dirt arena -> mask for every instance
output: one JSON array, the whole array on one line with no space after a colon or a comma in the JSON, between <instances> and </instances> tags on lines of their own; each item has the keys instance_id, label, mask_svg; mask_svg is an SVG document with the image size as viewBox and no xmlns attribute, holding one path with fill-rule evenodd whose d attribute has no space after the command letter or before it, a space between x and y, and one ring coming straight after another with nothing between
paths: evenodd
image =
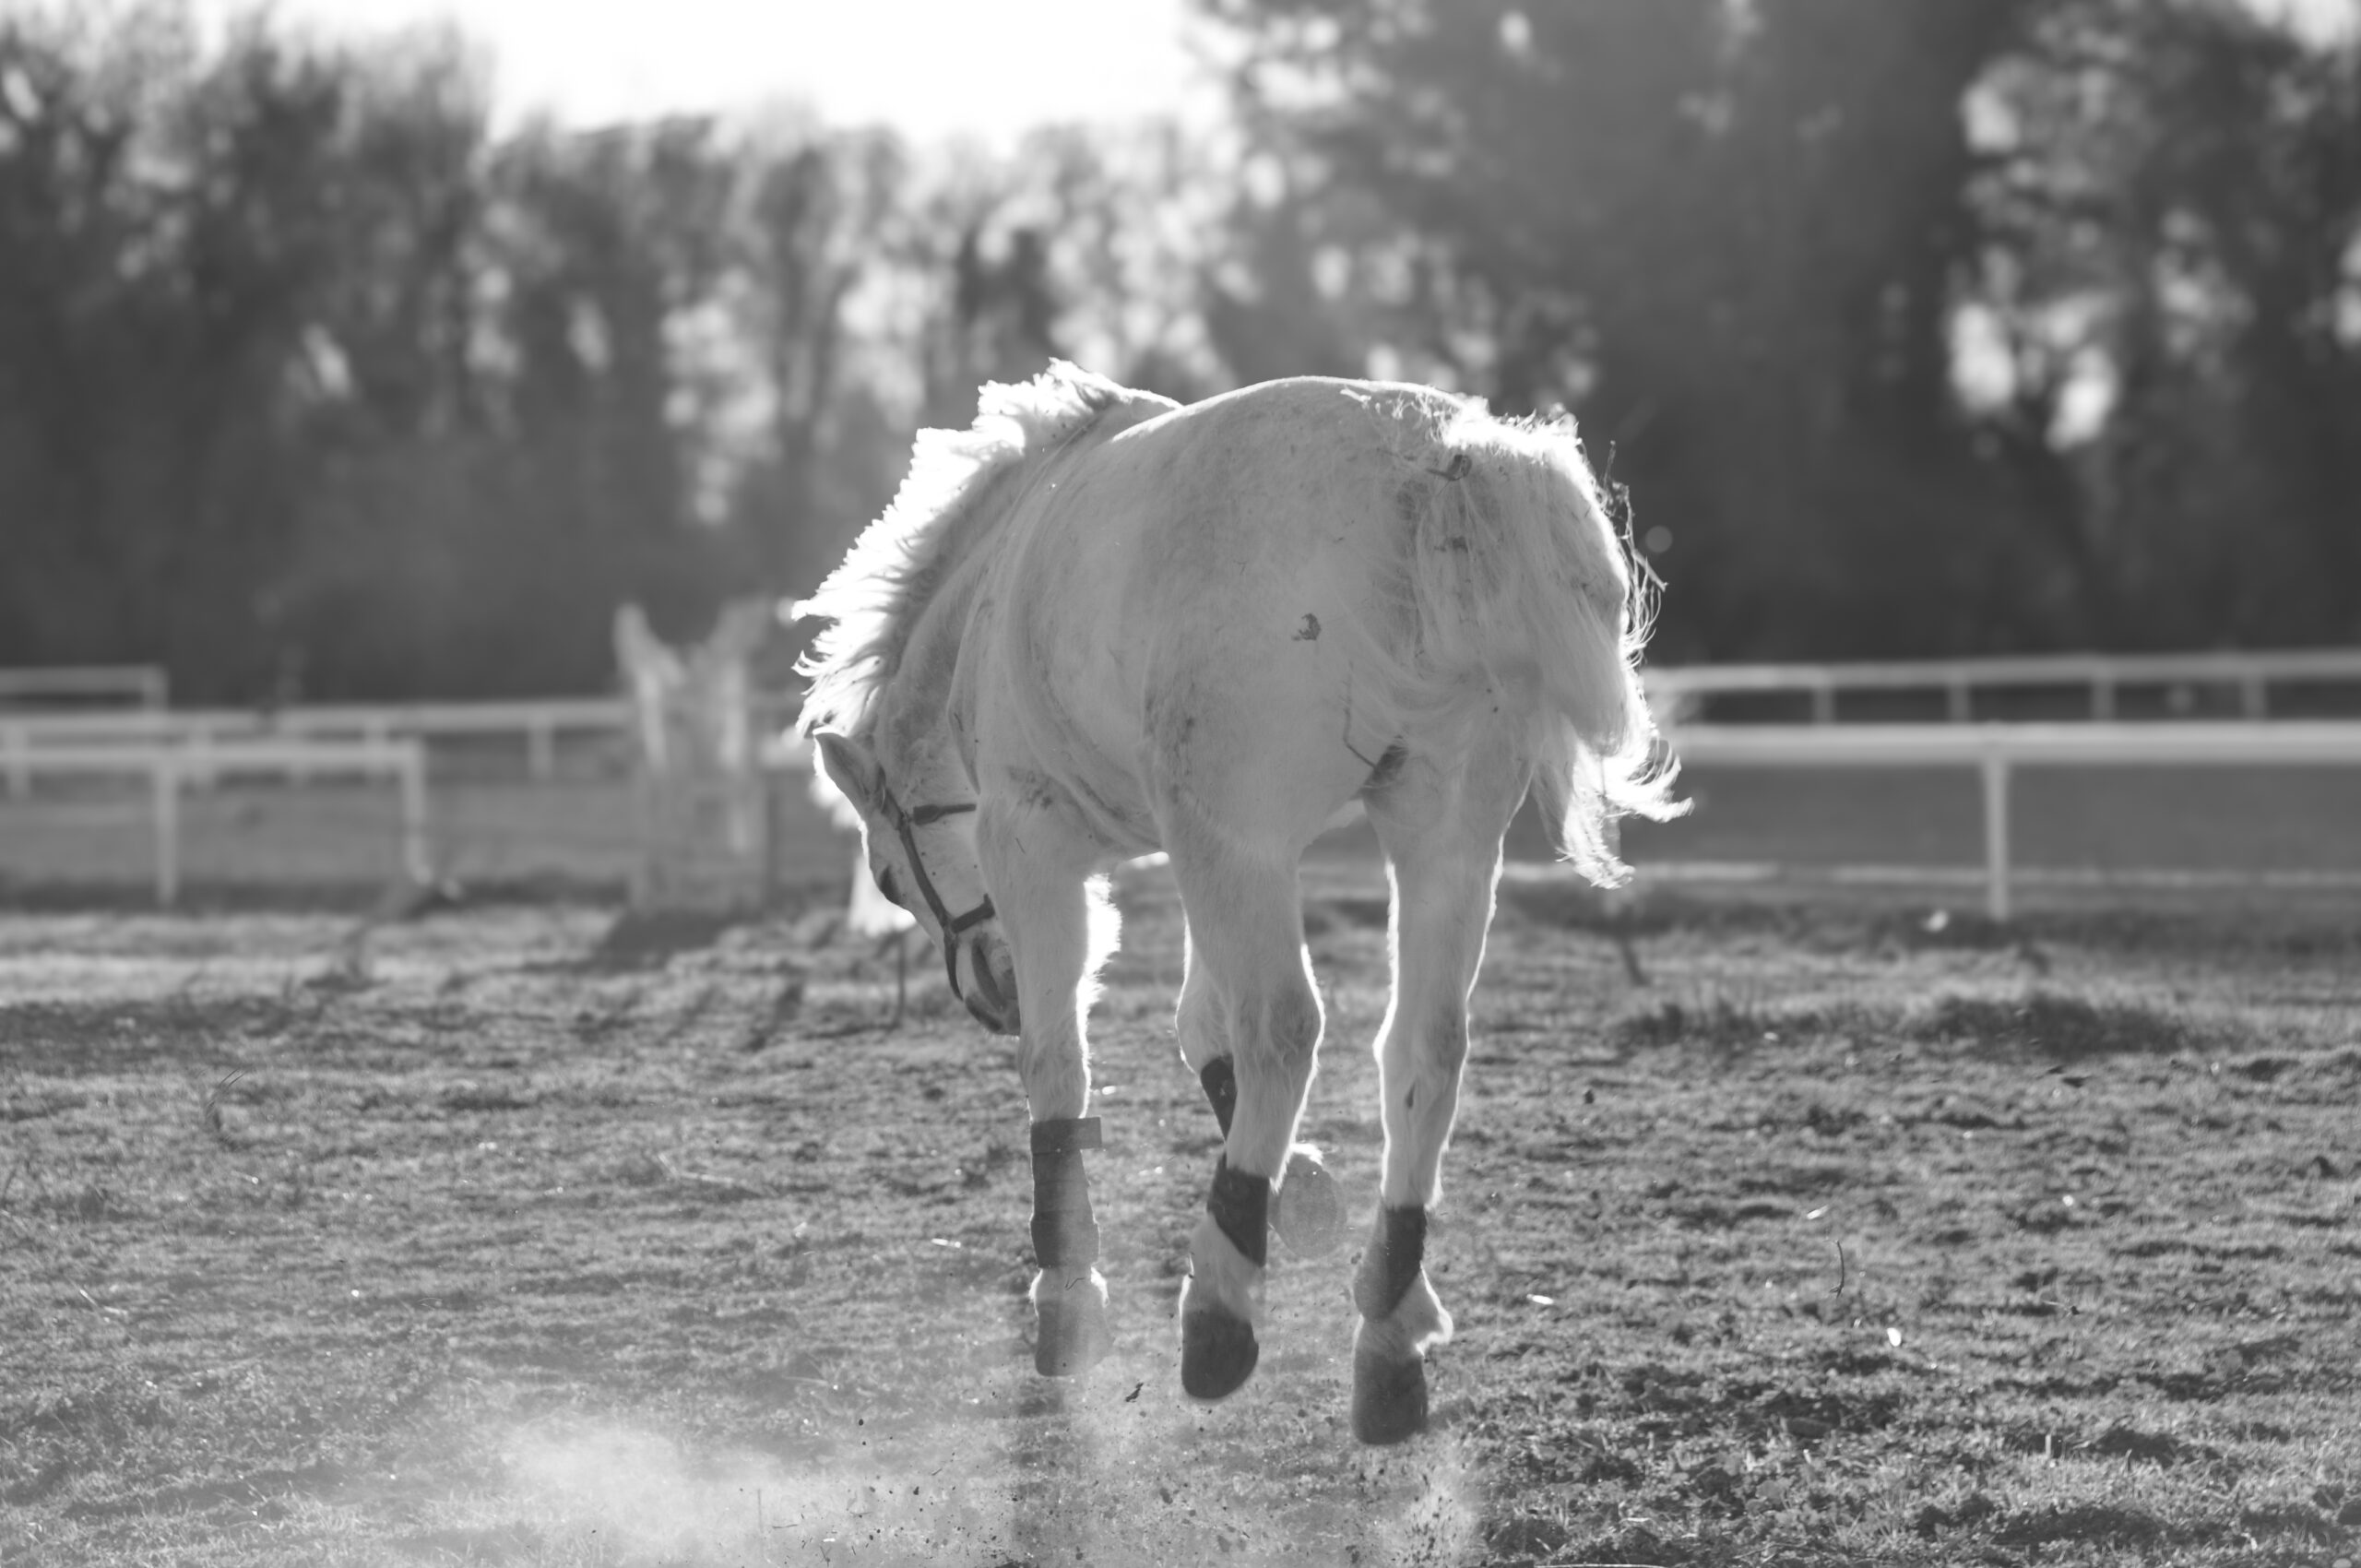
<instances>
[{"instance_id":1,"label":"dirt arena","mask_svg":"<svg viewBox=\"0 0 2361 1568\"><path fill-rule=\"evenodd\" d=\"M376 925L350 914L216 909L202 916L18 911L0 930L0 1563L204 1564L2047 1562L2307 1564L2354 1556L2361 1521L2361 945L2349 922L2295 914L2039 916L2005 937L1968 917L1648 903L1618 915L1544 885L1512 891L1477 993L1476 1049L1430 1260L1460 1333L1434 1360L1435 1430L1397 1451L1358 1450L1345 1434L1353 1253L1275 1260L1262 1371L1238 1397L1205 1410L1179 1396L1172 1305L1216 1133L1170 1043L1180 932L1167 874L1136 871L1118 886L1127 936L1094 1023L1107 1150L1092 1158L1118 1348L1086 1381L1045 1384L1030 1372L1026 1113L1007 1050L961 1016L919 953L908 1017L890 1030L891 960L833 932L825 901L754 924L633 923L596 905L495 902ZM1323 1065L1307 1118L1366 1224L1379 1153L1368 1048L1384 1003L1382 888L1349 869L1317 879L1307 923L1329 1011Z\"/></svg>"}]
</instances>

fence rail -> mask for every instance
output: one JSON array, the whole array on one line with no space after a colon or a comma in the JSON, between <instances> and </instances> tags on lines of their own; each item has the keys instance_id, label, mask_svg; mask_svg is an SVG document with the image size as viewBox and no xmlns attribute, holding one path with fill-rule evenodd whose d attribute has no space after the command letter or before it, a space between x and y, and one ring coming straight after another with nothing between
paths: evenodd
<instances>
[{"instance_id":1,"label":"fence rail","mask_svg":"<svg viewBox=\"0 0 2361 1568\"><path fill-rule=\"evenodd\" d=\"M223 741L198 754L183 745L128 742L50 745L23 753L16 759L30 771L78 776L144 776L149 780L156 893L160 906L176 902L180 885L180 790L200 767L214 773L251 772L389 776L398 782L401 808L401 857L406 874L421 882L430 877L425 749L417 739L366 741L266 739Z\"/></svg>"},{"instance_id":2,"label":"fence rail","mask_svg":"<svg viewBox=\"0 0 2361 1568\"><path fill-rule=\"evenodd\" d=\"M2032 766L2361 766L2361 721L2199 721L2173 724L1910 724L1850 726L1688 725L1671 731L1667 744L1686 763L1701 766L1799 767L1803 768L1975 766L1982 775L1987 911L1998 921L2011 914L2010 782L2014 769Z\"/></svg>"},{"instance_id":3,"label":"fence rail","mask_svg":"<svg viewBox=\"0 0 2361 1568\"><path fill-rule=\"evenodd\" d=\"M1841 692L1942 691L1952 723L1973 719L1975 692L1998 688L2085 687L2093 721L2106 722L2115 719L2117 693L2126 686L2200 684L2235 687L2243 717L2260 719L2268 715L2272 684L2361 683L2361 647L2122 655L2079 653L1938 660L1859 663L1718 665L1649 668L1643 678L1660 707L1682 698L1721 695L1795 693L1809 695L1815 722L1833 722Z\"/></svg>"},{"instance_id":4,"label":"fence rail","mask_svg":"<svg viewBox=\"0 0 2361 1568\"><path fill-rule=\"evenodd\" d=\"M238 708L97 710L30 714L0 714L0 771L16 795L26 793L39 757L63 747L109 745L174 746L192 754L194 777L206 776L201 755L234 742L277 739L373 742L519 733L527 742L528 772L539 780L554 773L556 738L563 732L621 731L629 722L629 706L620 698L554 698L519 701L372 705L312 705L266 711ZM303 778L301 754L289 752L288 777Z\"/></svg>"},{"instance_id":5,"label":"fence rail","mask_svg":"<svg viewBox=\"0 0 2361 1568\"><path fill-rule=\"evenodd\" d=\"M127 700L148 709L164 708L170 695L167 672L155 666L47 666L0 669L0 705L29 698L42 702L53 699Z\"/></svg>"},{"instance_id":6,"label":"fence rail","mask_svg":"<svg viewBox=\"0 0 2361 1568\"><path fill-rule=\"evenodd\" d=\"M410 737L421 739L521 732L527 741L529 774L539 779L553 774L555 739L561 732L623 731L632 719L629 705L621 698L596 697L508 701L399 705L385 707L316 705L281 709L274 718L280 733L314 735L350 734L367 739Z\"/></svg>"}]
</instances>

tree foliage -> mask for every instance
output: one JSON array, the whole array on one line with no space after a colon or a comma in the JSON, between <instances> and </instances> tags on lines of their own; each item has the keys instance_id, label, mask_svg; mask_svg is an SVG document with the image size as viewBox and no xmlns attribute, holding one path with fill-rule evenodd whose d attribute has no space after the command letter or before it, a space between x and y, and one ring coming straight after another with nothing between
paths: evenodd
<instances>
[{"instance_id":1,"label":"tree foliage","mask_svg":"<svg viewBox=\"0 0 2361 1568\"><path fill-rule=\"evenodd\" d=\"M1906 654L2050 645L2299 641L2361 635L2354 606L2353 339L2353 50L2308 45L2230 0L1205 0L1241 42L1240 84L1266 145L1294 163L1308 225L1395 298L1387 359L1462 382L1515 409L1568 404L1637 506L1641 529L1672 583L1658 647L1685 657ZM2118 392L2095 423L2059 419L2061 401L2093 399L2102 380Z\"/></svg>"},{"instance_id":2,"label":"tree foliage","mask_svg":"<svg viewBox=\"0 0 2361 1568\"><path fill-rule=\"evenodd\" d=\"M1974 320L2004 360L1979 424L2011 476L2026 523L2058 572L2055 614L2099 642L2178 646L2361 638L2361 69L2351 48L2313 48L2228 0L2076 0L2039 15L2017 54L1987 84L1991 156L1971 189L1988 231L1965 294Z\"/></svg>"},{"instance_id":3,"label":"tree foliage","mask_svg":"<svg viewBox=\"0 0 2361 1568\"><path fill-rule=\"evenodd\" d=\"M1045 127L1010 152L925 149L796 116L494 131L482 59L456 33L326 42L257 14L208 44L177 0L0 10L0 663L155 659L190 700L593 689L607 683L611 610L634 599L670 635L694 631L728 592L807 590L893 493L918 422L965 424L979 381L1025 376L1058 354L1183 398L1291 373L1406 375L1480 391L1511 410L1572 407L1671 588L1656 646L1670 659L1829 656L2355 639L2361 628L2361 69L2351 37L2304 40L2227 0L1207 0L1240 85L1233 132Z\"/></svg>"}]
</instances>

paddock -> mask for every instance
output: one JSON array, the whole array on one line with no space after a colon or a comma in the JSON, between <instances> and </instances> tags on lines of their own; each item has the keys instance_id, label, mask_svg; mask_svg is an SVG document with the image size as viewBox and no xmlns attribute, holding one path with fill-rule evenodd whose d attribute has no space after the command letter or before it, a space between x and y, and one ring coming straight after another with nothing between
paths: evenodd
<instances>
[{"instance_id":1,"label":"paddock","mask_svg":"<svg viewBox=\"0 0 2361 1568\"><path fill-rule=\"evenodd\" d=\"M136 852L113 907L19 885L0 927L0 1554L45 1564L491 1562L516 1563L1699 1562L1736 1561L2323 1562L2349 1550L2361 1514L2354 1323L2361 1320L2359 972L2350 892L2239 882L2274 844L2361 869L2331 769L2171 775L2122 809L2119 774L2028 774L2020 861L2105 829L2135 867L2210 821L2216 886L2028 885L2008 928L1980 917L1975 771L1877 775L1701 769L1708 811L1626 844L1643 869L1750 851L1806 870L1882 857L1952 865L1958 886L1659 878L1606 903L1537 869L1513 874L1477 1002L1468 1098L1430 1247L1462 1324L1434 1365L1435 1430L1399 1452L1358 1450L1343 1430L1352 1256L1277 1260L1264 1372L1216 1410L1180 1398L1170 1313L1216 1130L1170 1043L1180 935L1169 880L1142 866L1116 889L1128 928L1095 1022L1108 1147L1099 1198L1117 1345L1109 1362L1074 1384L1030 1372L1023 1102L1004 1044L981 1035L922 964L904 1025L890 1031L891 960L835 932L846 855L813 817L800 886L758 919L623 920L613 902L627 859L486 884L460 908L384 921L363 864L340 897L189 881L182 914L148 913ZM1307 923L1329 1027L1308 1122L1365 1221L1379 1147L1367 1080L1384 980L1382 881L1350 831L1314 857ZM629 817L620 785L437 787L437 832L567 825L577 848ZM250 852L293 803L358 799L229 783L191 808L248 814Z\"/></svg>"}]
</instances>

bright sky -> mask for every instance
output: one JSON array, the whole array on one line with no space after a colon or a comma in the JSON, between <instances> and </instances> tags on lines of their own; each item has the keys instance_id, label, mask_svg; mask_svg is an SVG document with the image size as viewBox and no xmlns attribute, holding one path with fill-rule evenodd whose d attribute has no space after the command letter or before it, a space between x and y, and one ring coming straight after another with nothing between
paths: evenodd
<instances>
[{"instance_id":1,"label":"bright sky","mask_svg":"<svg viewBox=\"0 0 2361 1568\"><path fill-rule=\"evenodd\" d=\"M1045 119L1128 119L1146 113L1208 106L1218 97L1184 44L1184 0L276 0L275 14L333 32L375 32L431 19L451 19L493 52L497 97L504 119L545 108L573 125L671 113L742 109L802 101L831 124L890 123L920 140L964 133L1000 140ZM208 19L244 6L234 0L199 0Z\"/></svg>"},{"instance_id":2,"label":"bright sky","mask_svg":"<svg viewBox=\"0 0 2361 1568\"><path fill-rule=\"evenodd\" d=\"M1186 0L273 0L276 13L338 31L377 31L446 18L493 50L500 111L510 121L540 109L577 125L672 113L738 110L801 101L833 125L887 123L921 140L965 133L1001 141L1040 121L1122 119L1160 111L1211 116L1220 93L1191 52ZM2330 35L2352 26L2356 0L2248 0L2260 8ZM197 0L200 13L214 19L247 0Z\"/></svg>"},{"instance_id":3,"label":"bright sky","mask_svg":"<svg viewBox=\"0 0 2361 1568\"><path fill-rule=\"evenodd\" d=\"M2361 16L2353 0L2248 0L2257 9L2269 16L2293 24L2310 36L2322 40L2333 40L2350 36Z\"/></svg>"}]
</instances>

